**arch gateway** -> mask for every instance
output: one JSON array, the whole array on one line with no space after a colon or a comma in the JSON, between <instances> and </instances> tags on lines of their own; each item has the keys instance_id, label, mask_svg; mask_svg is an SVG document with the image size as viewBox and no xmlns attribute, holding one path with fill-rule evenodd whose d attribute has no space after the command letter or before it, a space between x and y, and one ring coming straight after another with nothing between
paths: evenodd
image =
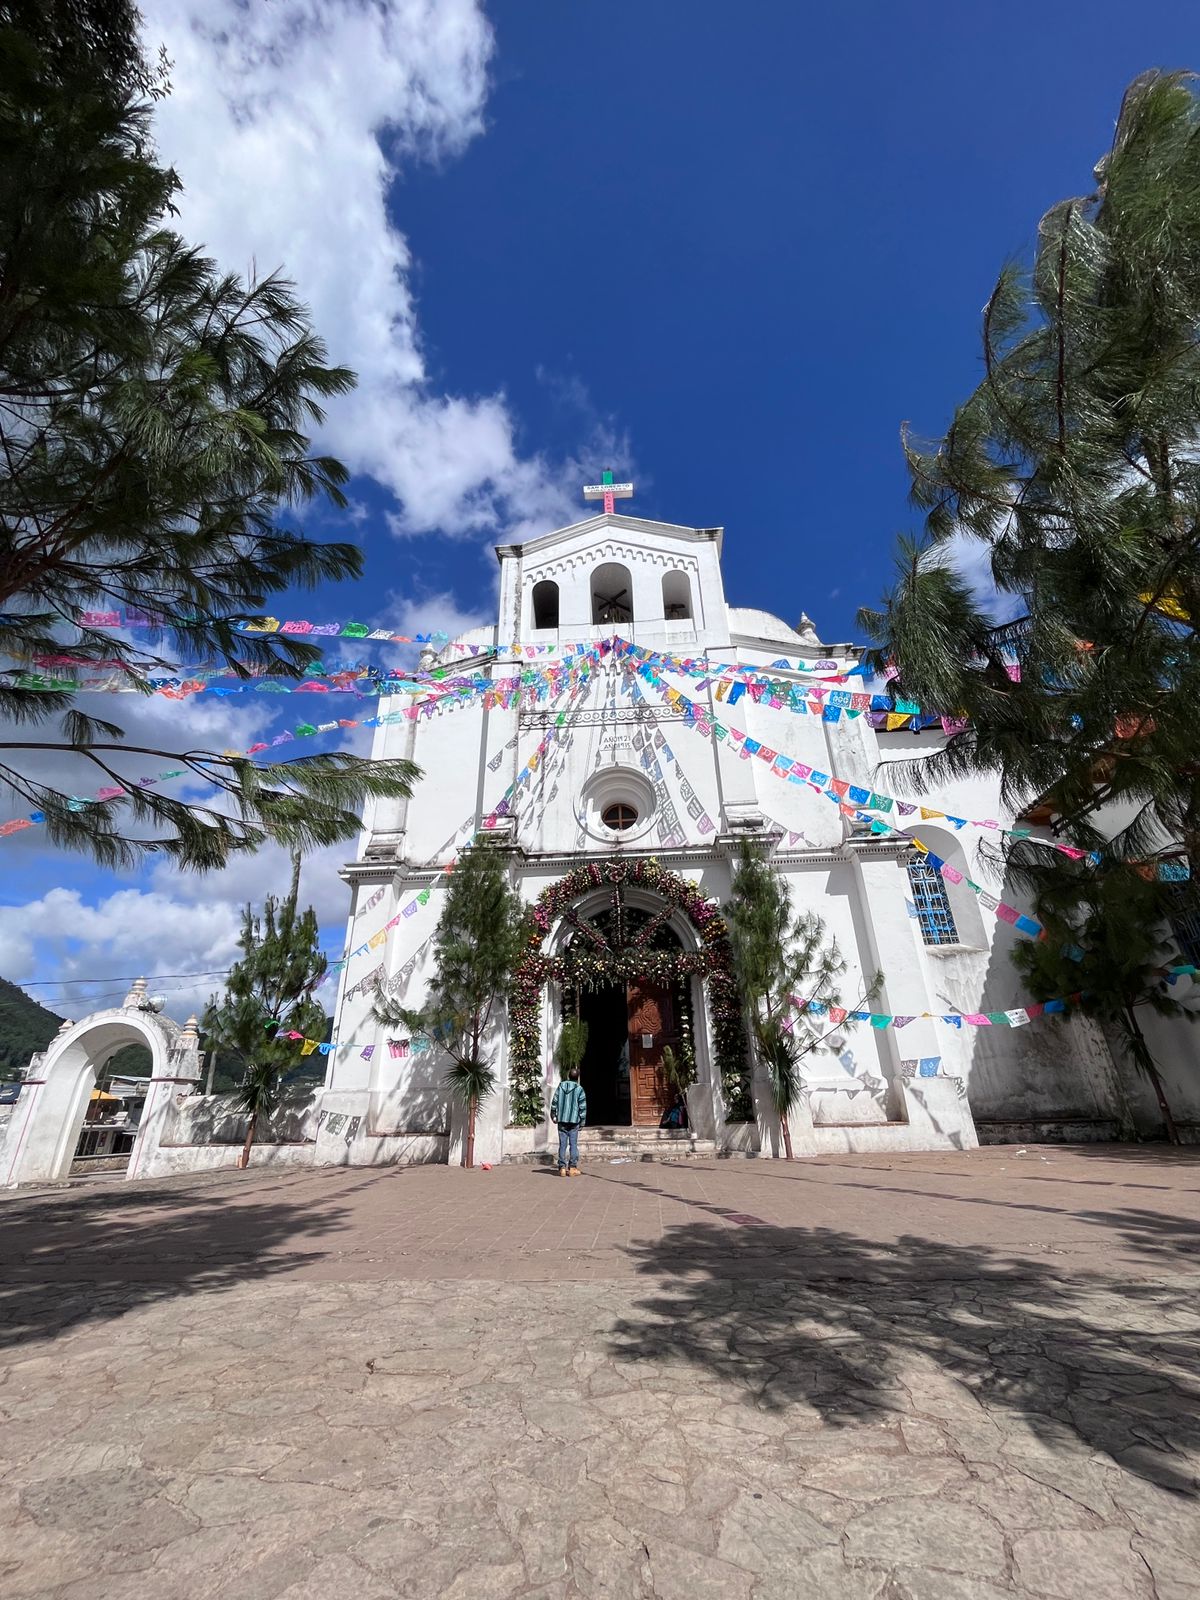
<instances>
[{"instance_id":1,"label":"arch gateway","mask_svg":"<svg viewBox=\"0 0 1200 1600\"><path fill-rule=\"evenodd\" d=\"M120 1007L103 1010L75 1022L66 1022L46 1050L33 1056L11 1116L0 1130L0 1186L62 1181L69 1175L98 1075L114 1053L128 1044L146 1045L151 1055L151 1071L125 1174L129 1178L152 1176L162 1128L176 1095L193 1092L200 1076L199 1041L195 1016L184 1027L157 1012L147 996L145 979L137 980Z\"/></svg>"}]
</instances>

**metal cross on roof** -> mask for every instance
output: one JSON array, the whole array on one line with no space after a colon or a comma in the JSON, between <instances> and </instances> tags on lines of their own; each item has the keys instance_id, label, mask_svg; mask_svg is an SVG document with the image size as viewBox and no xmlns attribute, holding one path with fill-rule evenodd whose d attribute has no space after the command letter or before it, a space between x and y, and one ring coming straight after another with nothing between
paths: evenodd
<instances>
[{"instance_id":1,"label":"metal cross on roof","mask_svg":"<svg viewBox=\"0 0 1200 1600\"><path fill-rule=\"evenodd\" d=\"M634 486L632 482L614 483L612 469L605 469L602 475L602 483L584 486L583 493L585 499L602 499L604 514L613 514L615 498L631 498Z\"/></svg>"}]
</instances>

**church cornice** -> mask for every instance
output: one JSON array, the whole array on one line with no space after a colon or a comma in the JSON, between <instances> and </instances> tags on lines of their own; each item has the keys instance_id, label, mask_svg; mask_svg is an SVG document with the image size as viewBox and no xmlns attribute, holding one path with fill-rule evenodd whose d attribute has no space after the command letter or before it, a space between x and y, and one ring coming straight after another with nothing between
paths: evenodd
<instances>
[{"instance_id":1,"label":"church cornice","mask_svg":"<svg viewBox=\"0 0 1200 1600\"><path fill-rule=\"evenodd\" d=\"M551 531L520 544L499 545L495 547L498 559L502 561L507 557L521 557L527 560L570 537L593 537L603 533L619 534L623 532L636 536L656 535L696 545L716 543L719 555L723 538L723 528L717 527L700 529L614 513L610 515L601 514Z\"/></svg>"}]
</instances>

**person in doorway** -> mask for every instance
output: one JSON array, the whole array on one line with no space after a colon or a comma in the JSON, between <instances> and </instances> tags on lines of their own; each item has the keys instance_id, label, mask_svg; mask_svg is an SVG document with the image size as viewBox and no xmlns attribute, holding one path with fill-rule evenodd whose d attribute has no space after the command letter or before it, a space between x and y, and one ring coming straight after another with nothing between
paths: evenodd
<instances>
[{"instance_id":1,"label":"person in doorway","mask_svg":"<svg viewBox=\"0 0 1200 1600\"><path fill-rule=\"evenodd\" d=\"M550 1114L559 1131L558 1176L581 1176L578 1162L578 1131L586 1122L586 1095L579 1081L579 1071L576 1066L567 1069L562 1080L555 1089Z\"/></svg>"},{"instance_id":2,"label":"person in doorway","mask_svg":"<svg viewBox=\"0 0 1200 1600\"><path fill-rule=\"evenodd\" d=\"M663 1129L688 1129L688 1119L686 1101L682 1092L677 1090L672 1105L664 1112L659 1125Z\"/></svg>"}]
</instances>

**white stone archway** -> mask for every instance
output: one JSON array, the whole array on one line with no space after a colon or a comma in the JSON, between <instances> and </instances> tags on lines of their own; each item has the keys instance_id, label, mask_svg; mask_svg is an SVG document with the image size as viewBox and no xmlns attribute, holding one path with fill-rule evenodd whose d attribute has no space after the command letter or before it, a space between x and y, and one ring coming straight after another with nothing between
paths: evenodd
<instances>
[{"instance_id":1,"label":"white stone archway","mask_svg":"<svg viewBox=\"0 0 1200 1600\"><path fill-rule=\"evenodd\" d=\"M197 1023L193 1016L184 1027L156 1012L147 997L145 980L138 979L121 1007L100 1011L74 1023L66 1023L46 1051L33 1056L17 1102L0 1139L0 1186L60 1181L68 1176L91 1093L101 1067L117 1050L128 1044L145 1045L151 1052L151 1078L126 1177L149 1176L167 1110L176 1094L193 1091L200 1074Z\"/></svg>"}]
</instances>

